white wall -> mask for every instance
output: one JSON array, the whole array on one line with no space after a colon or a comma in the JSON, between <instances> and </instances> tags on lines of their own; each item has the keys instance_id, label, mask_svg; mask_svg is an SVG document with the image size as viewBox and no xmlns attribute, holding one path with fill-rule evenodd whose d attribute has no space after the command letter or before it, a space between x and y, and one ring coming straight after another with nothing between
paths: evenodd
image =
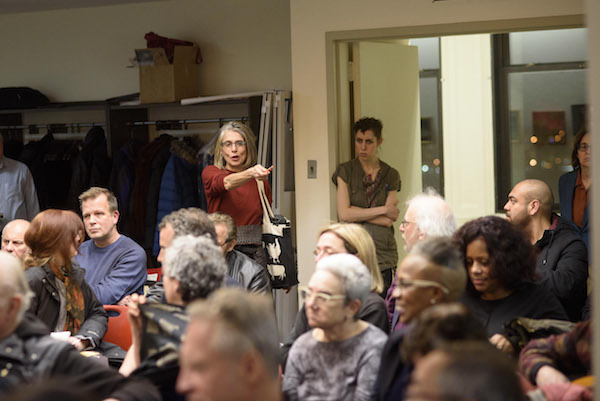
<instances>
[{"instance_id":1,"label":"white wall","mask_svg":"<svg viewBox=\"0 0 600 401\"><path fill-rule=\"evenodd\" d=\"M126 67L136 48L147 47L143 35L151 30L160 35L196 42L200 46L204 61L198 68L201 95L209 95L253 91L275 88L286 89L291 88L289 2L284 0L256 0L248 1L226 0L173 0L169 1L29 13L0 15L0 48L3 52L0 67L1 86L29 86L40 90L55 101L98 100L139 91L138 70Z\"/></svg>"},{"instance_id":2,"label":"white wall","mask_svg":"<svg viewBox=\"0 0 600 401\"><path fill-rule=\"evenodd\" d=\"M314 246L316 232L320 226L334 218L333 210L326 205L332 205L333 187L328 179L334 167L335 149L328 145L336 143L332 138L335 134L335 94L332 83L333 73L327 69L328 63L333 57L326 42L326 33L339 31L381 29L376 33L384 37L398 36L399 31L410 37L409 33L414 26L414 31L429 37L449 31L456 33L456 26L439 26L439 24L465 24L465 31L486 31L489 22L496 29L513 24L504 20L544 17L570 16L583 13L582 0L459 0L435 3L421 0L382 0L366 2L362 0L291 0L292 86L294 93L294 111L296 183L297 226L300 280L306 283L313 270L311 251ZM308 179L302 174L309 159L317 160L319 167L317 179ZM346 34L346 38L359 39L365 35L376 35L366 31ZM549 27L557 21L549 18ZM527 26L530 22L523 21L520 25Z\"/></svg>"}]
</instances>

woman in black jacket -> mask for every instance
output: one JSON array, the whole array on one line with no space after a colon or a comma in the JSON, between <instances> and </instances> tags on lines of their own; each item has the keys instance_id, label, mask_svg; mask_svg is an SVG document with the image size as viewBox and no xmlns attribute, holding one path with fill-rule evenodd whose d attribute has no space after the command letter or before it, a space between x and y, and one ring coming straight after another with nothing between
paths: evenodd
<instances>
[{"instance_id":1,"label":"woman in black jacket","mask_svg":"<svg viewBox=\"0 0 600 401\"><path fill-rule=\"evenodd\" d=\"M33 220L25 235L25 242L32 252L25 257L26 274L29 284L35 295L28 310L39 318L53 331L70 331L68 341L79 350L89 349L98 347L107 329L107 314L84 279L84 270L72 263L72 257L77 254L77 250L84 238L84 226L78 215L71 211L48 209L38 214Z\"/></svg>"}]
</instances>

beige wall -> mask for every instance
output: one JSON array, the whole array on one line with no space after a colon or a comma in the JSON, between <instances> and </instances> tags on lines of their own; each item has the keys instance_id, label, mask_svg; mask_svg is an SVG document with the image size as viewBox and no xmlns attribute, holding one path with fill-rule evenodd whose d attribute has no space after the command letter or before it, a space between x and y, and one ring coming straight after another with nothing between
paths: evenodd
<instances>
[{"instance_id":1,"label":"beige wall","mask_svg":"<svg viewBox=\"0 0 600 401\"><path fill-rule=\"evenodd\" d=\"M332 205L333 188L329 179L335 159L335 116L333 76L333 68L327 69L333 58L333 47L327 45L326 34L339 31L381 29L378 33L363 32L338 35L347 39L378 35L382 37L397 36L399 31L407 34L413 30L430 36L451 31L455 33L485 31L489 25L499 30L503 26L526 26L530 23L508 22L512 19L520 19L544 17L557 17L583 14L583 2L579 0L457 0L434 3L420 0L383 0L367 2L360 0L291 0L292 86L294 94L294 120L295 142L297 227L300 280L306 282L313 270L311 251L315 243L315 236L320 226L334 217ZM318 160L318 179L307 179L304 174L308 159ZM548 18L550 27L557 23L557 19ZM466 24L458 26L448 25L435 27L439 24Z\"/></svg>"},{"instance_id":2,"label":"beige wall","mask_svg":"<svg viewBox=\"0 0 600 401\"><path fill-rule=\"evenodd\" d=\"M135 48L145 48L144 34L152 30L160 35L193 41L200 45L205 62L199 66L200 88L202 95L222 94L270 89L291 89L289 10L289 2L282 0L255 0L249 1L227 0L171 0L118 6L111 6L29 13L0 15L0 48L2 52L0 67L1 86L29 86L40 90L55 101L98 100L139 91L138 69L126 68Z\"/></svg>"}]
</instances>

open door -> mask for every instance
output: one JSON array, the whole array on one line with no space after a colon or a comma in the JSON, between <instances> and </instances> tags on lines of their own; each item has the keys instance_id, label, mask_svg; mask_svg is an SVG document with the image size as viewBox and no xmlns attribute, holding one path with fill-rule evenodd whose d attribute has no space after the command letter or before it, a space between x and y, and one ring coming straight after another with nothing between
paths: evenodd
<instances>
[{"instance_id":1,"label":"open door","mask_svg":"<svg viewBox=\"0 0 600 401\"><path fill-rule=\"evenodd\" d=\"M354 43L352 53L353 104L355 120L367 116L376 118L382 121L383 125L382 135L384 139L379 152L379 158L393 167L399 172L402 183L401 191L398 195L401 217L404 213L406 200L422 191L421 149L419 86L418 53L417 47L396 43L363 41ZM397 225L395 231L400 260L404 257L403 244Z\"/></svg>"}]
</instances>

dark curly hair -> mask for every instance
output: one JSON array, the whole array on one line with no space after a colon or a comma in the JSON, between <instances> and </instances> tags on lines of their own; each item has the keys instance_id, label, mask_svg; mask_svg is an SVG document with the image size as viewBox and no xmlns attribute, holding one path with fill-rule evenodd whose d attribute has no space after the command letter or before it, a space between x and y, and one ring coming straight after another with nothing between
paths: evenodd
<instances>
[{"instance_id":1,"label":"dark curly hair","mask_svg":"<svg viewBox=\"0 0 600 401\"><path fill-rule=\"evenodd\" d=\"M354 123L353 128L353 132L355 136L358 131L366 132L367 130L371 130L376 138L379 140L382 136L382 124L380 120L370 117L366 117L360 119Z\"/></svg>"},{"instance_id":2,"label":"dark curly hair","mask_svg":"<svg viewBox=\"0 0 600 401\"><path fill-rule=\"evenodd\" d=\"M469 244L480 237L485 241L491 264L490 277L496 279L506 289L511 290L517 288L522 282L535 280L535 254L533 246L528 242L523 233L506 220L496 216L486 216L466 222L455 234L454 238L465 262L465 267L468 271L466 264L466 249ZM469 278L467 286L468 291L477 293Z\"/></svg>"}]
</instances>

